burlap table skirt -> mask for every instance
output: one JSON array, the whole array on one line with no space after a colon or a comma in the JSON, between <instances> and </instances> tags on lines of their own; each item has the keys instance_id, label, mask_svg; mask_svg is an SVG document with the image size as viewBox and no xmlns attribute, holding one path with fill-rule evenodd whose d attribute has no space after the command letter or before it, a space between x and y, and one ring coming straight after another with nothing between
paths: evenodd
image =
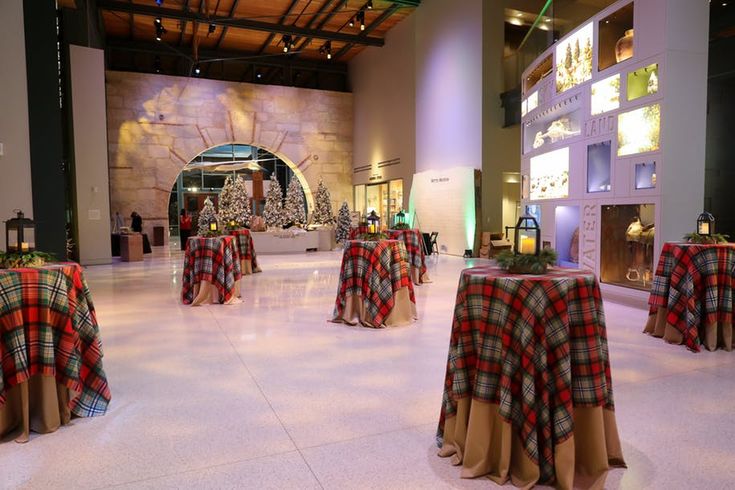
<instances>
[{"instance_id":1,"label":"burlap table skirt","mask_svg":"<svg viewBox=\"0 0 735 490\"><path fill-rule=\"evenodd\" d=\"M421 275L420 268L416 267L412 265L410 269L410 273L413 283L418 285L424 283L430 283L432 282L427 272Z\"/></svg>"},{"instance_id":2,"label":"burlap table skirt","mask_svg":"<svg viewBox=\"0 0 735 490\"><path fill-rule=\"evenodd\" d=\"M485 476L501 486L510 480L514 486L526 489L533 487L538 482L540 473L538 465L529 458L511 424L498 414L499 405L475 401L467 397L458 401L457 415L446 420L444 425L443 444L439 452L440 457L450 457L453 465L462 465L461 478L472 478ZM574 435L556 446L554 456L556 480L555 487L561 489L584 488L603 489L608 468L612 466L625 467L614 412L599 407L574 409Z\"/></svg>"},{"instance_id":3,"label":"burlap table skirt","mask_svg":"<svg viewBox=\"0 0 735 490\"><path fill-rule=\"evenodd\" d=\"M209 281L204 280L193 286L194 299L191 304L191 306L198 306L204 304L219 304L219 293L216 287ZM236 280L234 287L234 290L231 298L223 304L236 304L241 302L240 284L240 280Z\"/></svg>"},{"instance_id":4,"label":"burlap table skirt","mask_svg":"<svg viewBox=\"0 0 735 490\"><path fill-rule=\"evenodd\" d=\"M69 406L70 395L67 387L57 383L55 377L51 376L34 375L27 381L8 390L5 404L0 409L0 437L14 430L20 431L15 439L16 442L23 443L28 441L30 431L43 434L53 432L70 421L71 417Z\"/></svg>"},{"instance_id":5,"label":"burlap table skirt","mask_svg":"<svg viewBox=\"0 0 735 490\"><path fill-rule=\"evenodd\" d=\"M716 323L700 327L698 334L702 344L708 351L713 351L720 347L727 351L733 351L733 335L732 324L722 323ZM683 344L685 340L680 331L667 322L667 309L663 307L659 307L656 314L650 314L643 332L659 338L663 338L666 342L674 344Z\"/></svg>"},{"instance_id":6,"label":"burlap table skirt","mask_svg":"<svg viewBox=\"0 0 735 490\"><path fill-rule=\"evenodd\" d=\"M240 261L241 267L241 271L242 275L250 275L261 272L260 266L253 269L252 263L252 259L241 259Z\"/></svg>"},{"instance_id":7,"label":"burlap table skirt","mask_svg":"<svg viewBox=\"0 0 735 490\"><path fill-rule=\"evenodd\" d=\"M364 302L362 296L351 294L346 295L346 304L342 317L333 319L333 322L355 325L359 323L367 327L375 328L394 327L403 326L412 323L417 317L416 305L410 299L408 287L404 286L396 291L394 295L394 305L389 315L386 317L381 325L373 325L370 321L367 314Z\"/></svg>"}]
</instances>

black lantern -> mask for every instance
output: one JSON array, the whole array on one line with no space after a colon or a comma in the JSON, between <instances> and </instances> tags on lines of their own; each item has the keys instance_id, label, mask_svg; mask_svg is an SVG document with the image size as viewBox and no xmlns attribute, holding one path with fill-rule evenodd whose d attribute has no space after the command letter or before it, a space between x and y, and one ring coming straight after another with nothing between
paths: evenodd
<instances>
[{"instance_id":1,"label":"black lantern","mask_svg":"<svg viewBox=\"0 0 735 490\"><path fill-rule=\"evenodd\" d=\"M379 229L380 217L375 213L374 209L367 217L366 219L368 223L368 229L369 233L374 234L378 233Z\"/></svg>"},{"instance_id":2,"label":"black lantern","mask_svg":"<svg viewBox=\"0 0 735 490\"><path fill-rule=\"evenodd\" d=\"M401 210L396 214L395 219L394 227L396 225L402 225L402 226L406 224L406 216L405 211Z\"/></svg>"},{"instance_id":3,"label":"black lantern","mask_svg":"<svg viewBox=\"0 0 735 490\"><path fill-rule=\"evenodd\" d=\"M511 228L515 230L514 245L515 254L534 255L539 255L541 242L540 237L540 228L535 218L531 216L521 216L518 221L515 227L506 227L506 237L508 237L508 232Z\"/></svg>"},{"instance_id":4,"label":"black lantern","mask_svg":"<svg viewBox=\"0 0 735 490\"><path fill-rule=\"evenodd\" d=\"M24 217L24 213L19 209L15 209L13 212L17 213L17 217L10 219L5 222L6 230L6 246L8 252L30 253L35 250L35 222Z\"/></svg>"},{"instance_id":5,"label":"black lantern","mask_svg":"<svg viewBox=\"0 0 735 490\"><path fill-rule=\"evenodd\" d=\"M714 216L710 213L705 211L698 216L697 223L697 234L705 236L710 236L714 234L715 220Z\"/></svg>"}]
</instances>

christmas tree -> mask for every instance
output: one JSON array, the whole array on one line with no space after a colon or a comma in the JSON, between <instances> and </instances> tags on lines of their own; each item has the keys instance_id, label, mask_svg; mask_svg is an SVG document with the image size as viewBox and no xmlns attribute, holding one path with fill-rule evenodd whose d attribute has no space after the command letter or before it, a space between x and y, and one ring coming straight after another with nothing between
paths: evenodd
<instances>
[{"instance_id":1,"label":"christmas tree","mask_svg":"<svg viewBox=\"0 0 735 490\"><path fill-rule=\"evenodd\" d=\"M339 209L338 216L336 232L336 242L342 242L348 239L351 226L351 218L348 204L345 200Z\"/></svg>"},{"instance_id":2,"label":"christmas tree","mask_svg":"<svg viewBox=\"0 0 735 490\"><path fill-rule=\"evenodd\" d=\"M283 208L284 224L293 223L305 224L306 218L303 189L297 177L293 175L287 189L285 201Z\"/></svg>"},{"instance_id":3,"label":"christmas tree","mask_svg":"<svg viewBox=\"0 0 735 490\"><path fill-rule=\"evenodd\" d=\"M334 215L333 213L330 194L328 190L321 179L320 180L318 186L315 202L315 209L313 215L313 222L316 224L320 224L329 225L334 223Z\"/></svg>"},{"instance_id":4,"label":"christmas tree","mask_svg":"<svg viewBox=\"0 0 735 490\"><path fill-rule=\"evenodd\" d=\"M223 225L232 228L237 228L249 225L251 216L250 201L244 179L239 175L234 179L230 176L228 176L219 197L219 217Z\"/></svg>"},{"instance_id":5,"label":"christmas tree","mask_svg":"<svg viewBox=\"0 0 735 490\"><path fill-rule=\"evenodd\" d=\"M198 230L197 234L200 236L207 236L210 232L210 223L218 223L218 217L213 203L208 196L204 201L204 205L198 216Z\"/></svg>"},{"instance_id":6,"label":"christmas tree","mask_svg":"<svg viewBox=\"0 0 735 490\"><path fill-rule=\"evenodd\" d=\"M282 204L282 190L280 185L274 175L270 182L270 185L267 193L263 216L268 227L282 227L284 223L283 209Z\"/></svg>"}]
</instances>

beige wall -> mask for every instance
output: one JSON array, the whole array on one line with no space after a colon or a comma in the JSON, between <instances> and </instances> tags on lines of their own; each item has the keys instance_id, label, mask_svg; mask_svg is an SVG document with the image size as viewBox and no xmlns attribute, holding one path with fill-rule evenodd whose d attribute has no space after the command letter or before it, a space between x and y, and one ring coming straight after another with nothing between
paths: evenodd
<instances>
[{"instance_id":1,"label":"beige wall","mask_svg":"<svg viewBox=\"0 0 735 490\"><path fill-rule=\"evenodd\" d=\"M302 179L308 200L312 201L320 176L329 188L335 210L340 203L352 196L351 177L353 118L352 94L305 89L158 75L115 72L106 72L111 214L120 211L129 225L129 215L135 209L143 217L145 231L151 234L153 225L167 226L169 193L182 167L205 149L232 142L255 145L267 149L294 166L294 170Z\"/></svg>"},{"instance_id":2,"label":"beige wall","mask_svg":"<svg viewBox=\"0 0 735 490\"><path fill-rule=\"evenodd\" d=\"M75 191L77 218L77 236L80 264L102 264L111 262L109 188L105 99L104 60L104 51L100 50L72 45L70 49L71 93L74 139Z\"/></svg>"},{"instance_id":3,"label":"beige wall","mask_svg":"<svg viewBox=\"0 0 735 490\"><path fill-rule=\"evenodd\" d=\"M23 10L23 0L1 0L0 5L0 142L3 146L3 153L0 158L0 250L6 250L4 221L12 217L12 209L21 208L29 218L33 217L30 157L26 68Z\"/></svg>"}]
</instances>

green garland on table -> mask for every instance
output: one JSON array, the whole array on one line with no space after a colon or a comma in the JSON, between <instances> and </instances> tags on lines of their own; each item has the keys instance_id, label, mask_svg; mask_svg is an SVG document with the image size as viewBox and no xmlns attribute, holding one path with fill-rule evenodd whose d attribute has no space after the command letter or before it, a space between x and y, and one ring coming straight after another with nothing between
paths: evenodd
<instances>
[{"instance_id":1,"label":"green garland on table","mask_svg":"<svg viewBox=\"0 0 735 490\"><path fill-rule=\"evenodd\" d=\"M728 243L728 235L719 234L705 235L701 235L697 233L689 233L684 236L684 238L688 243L699 244L715 244Z\"/></svg>"},{"instance_id":2,"label":"green garland on table","mask_svg":"<svg viewBox=\"0 0 735 490\"><path fill-rule=\"evenodd\" d=\"M219 237L223 235L222 231L218 229L219 230L213 231L211 230L207 231L204 235L200 235L206 238L214 238ZM232 229L237 229L235 228L234 228Z\"/></svg>"},{"instance_id":3,"label":"green garland on table","mask_svg":"<svg viewBox=\"0 0 735 490\"><path fill-rule=\"evenodd\" d=\"M366 233L361 235L360 235L359 239L365 241L378 241L383 240L388 238L387 234L381 233Z\"/></svg>"},{"instance_id":4,"label":"green garland on table","mask_svg":"<svg viewBox=\"0 0 735 490\"><path fill-rule=\"evenodd\" d=\"M22 254L17 252L0 252L0 269L26 268L27 267L35 268L44 266L47 262L54 262L56 259L53 254L37 251Z\"/></svg>"},{"instance_id":5,"label":"green garland on table","mask_svg":"<svg viewBox=\"0 0 735 490\"><path fill-rule=\"evenodd\" d=\"M397 230L407 230L411 229L409 225L406 223L398 223L394 225L392 229Z\"/></svg>"},{"instance_id":6,"label":"green garland on table","mask_svg":"<svg viewBox=\"0 0 735 490\"><path fill-rule=\"evenodd\" d=\"M527 274L542 274L546 272L548 266L556 263L557 259L557 254L555 250L550 248L545 248L540 251L539 255L516 254L508 249L498 254L495 258L500 267L512 273Z\"/></svg>"}]
</instances>

